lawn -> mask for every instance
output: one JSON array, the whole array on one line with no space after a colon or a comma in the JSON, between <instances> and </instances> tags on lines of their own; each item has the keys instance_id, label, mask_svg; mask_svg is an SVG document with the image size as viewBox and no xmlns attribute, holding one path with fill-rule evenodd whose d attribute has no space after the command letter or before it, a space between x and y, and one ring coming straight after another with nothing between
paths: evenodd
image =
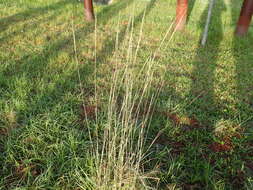
<instances>
[{"instance_id":1,"label":"lawn","mask_svg":"<svg viewBox=\"0 0 253 190\"><path fill-rule=\"evenodd\" d=\"M227 190L253 190L253 29L252 25L246 37L238 38L233 35L240 12L242 1L222 0L216 2L209 31L207 44L204 48L199 44L204 28L208 5L207 1L199 0L190 0L190 8L187 26L182 32L174 33L170 27L174 20L176 1L168 0L115 0L110 6L95 5L97 22L93 23L85 22L82 2L75 0L0 0L0 189L67 189L102 189L106 190L127 189L163 189L200 190L204 189ZM126 181L114 185L117 166L128 167L128 155L136 155L136 150L142 150L137 162L135 156L129 158L142 177L133 177L138 175L129 168L120 170L123 180L126 171L131 171ZM110 150L101 155L99 151L104 151L103 147L123 146L125 141L129 146L127 152L123 154L124 159L119 159L121 148L115 150L115 167L110 162ZM97 180L99 171L112 165L108 176L109 180L104 184L97 186ZM112 126L118 126L116 117L120 118L124 138L122 142L108 132L114 130ZM132 126L127 120L134 120L137 128L142 121L148 129L135 129L127 134L123 126ZM107 159L106 164L96 162L97 156L102 159ZM146 134L140 143L137 136L142 132ZM131 179L135 182L130 188L126 184L131 184ZM118 92L115 100L113 92ZM106 126L111 124L110 131ZM127 137L132 139L129 144Z\"/></svg>"}]
</instances>

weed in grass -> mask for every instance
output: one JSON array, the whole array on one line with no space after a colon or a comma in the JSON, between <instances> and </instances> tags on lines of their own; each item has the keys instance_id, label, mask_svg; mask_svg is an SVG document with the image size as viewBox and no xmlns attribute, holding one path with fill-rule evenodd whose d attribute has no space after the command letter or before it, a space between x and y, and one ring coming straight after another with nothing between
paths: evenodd
<instances>
[{"instance_id":1,"label":"weed in grass","mask_svg":"<svg viewBox=\"0 0 253 190\"><path fill-rule=\"evenodd\" d=\"M97 119L98 125L102 125L103 134L101 141L99 137L90 139L94 142L94 151L91 152L95 159L94 165L95 169L91 174L85 174L91 183L83 183L80 187L84 189L90 188L97 189L153 189L147 185L146 179L155 179L150 172L145 174L142 168L142 161L144 157L145 136L148 129L148 122L151 117L151 108L154 102L157 91L152 92L156 94L150 94L151 86L153 84L154 62L154 56L148 59L137 74L133 69L133 66L138 65L137 58L140 45L134 43L133 29L139 20L131 17L125 30L123 36L121 32L117 32L116 43L116 50L114 53L114 59L117 64L124 64L120 67L115 69L110 82L111 88L107 104L105 119L104 123L100 123ZM142 18L142 25L138 43L141 42L144 17L141 13ZM89 115L90 106L84 108L86 117ZM144 15L150 10L147 8ZM122 46L118 46L122 40ZM125 38L120 37L121 35Z\"/></svg>"}]
</instances>

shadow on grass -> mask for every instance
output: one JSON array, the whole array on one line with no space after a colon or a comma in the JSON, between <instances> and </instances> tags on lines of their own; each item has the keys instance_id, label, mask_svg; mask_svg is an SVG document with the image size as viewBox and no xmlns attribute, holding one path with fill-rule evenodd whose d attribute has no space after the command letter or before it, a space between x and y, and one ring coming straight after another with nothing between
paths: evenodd
<instances>
[{"instance_id":1,"label":"shadow on grass","mask_svg":"<svg viewBox=\"0 0 253 190\"><path fill-rule=\"evenodd\" d=\"M8 92L12 82L26 76L27 80L32 82L28 85L34 85L32 81L36 80L46 78L50 81L51 76L47 77L48 73L46 69L51 59L53 60L61 51L67 50L70 56L73 51L71 45L73 45L73 38L71 34L59 40L49 42L39 54L26 55L22 59L17 61L16 64L7 66L3 73L3 77L4 81L1 81L2 86L6 88L2 91ZM18 122L20 126L29 126L31 120L41 114L50 112L59 102L64 101L63 98L66 93L75 90L75 81L77 81L77 71L73 70L66 76L62 77L58 80L54 81L55 85L54 88L48 89L46 85L38 97L36 86L31 88L33 89L27 92L30 96L22 103L26 105L24 109L14 110L17 112ZM7 151L8 141L13 138L1 136L1 150L0 161L5 164L1 165L1 169L0 172L1 178L7 178L3 181L5 186L9 186L13 183L20 181L19 177L11 174L14 168L14 164L15 160L21 160L26 158L28 156L20 149L16 149L13 151L21 151L20 154L14 154L14 160L10 161L7 153L11 146L10 146ZM104 8L97 16L101 25L105 25L113 16L117 16L118 11L125 8L129 2L134 2L132 1L123 1ZM84 82L93 73L94 65L89 61L85 66L79 65L81 77ZM76 40L79 40L94 30L94 23L89 23L76 31ZM26 133L26 129L23 127L12 132L11 136L21 137ZM41 158L42 165L40 170L47 170L46 162L45 158ZM83 85L88 85L86 81ZM56 172L57 174L57 168L55 168Z\"/></svg>"},{"instance_id":2,"label":"shadow on grass","mask_svg":"<svg viewBox=\"0 0 253 190\"><path fill-rule=\"evenodd\" d=\"M223 111L227 105L215 95L214 86L220 79L216 79L215 72L218 66L218 56L220 53L220 46L223 38L222 13L224 11L225 5L223 1L216 1L210 28L206 47L199 46L196 51L196 55L193 62L192 82L188 97L192 103L188 106L186 111L188 115L197 117L205 126L187 126L179 125L180 130L176 130L171 136L166 136L170 131L166 131L158 140L158 145L166 145L171 149L164 151L159 151L160 160L162 160L161 167L164 172L161 178L164 183L164 187L168 184L176 184L180 186L184 189L211 189L218 188L216 181L224 183L221 189L246 189L247 180L252 176L252 167L253 163L252 156L252 137L253 95L253 66L252 62L253 58L253 43L252 30L248 35L243 38L234 37L230 48L234 57L236 78L235 93L236 101L237 112L228 114ZM213 136L214 124L223 119L227 120L241 119L243 123L246 127L249 135L245 138L236 138L225 141L230 138L228 134L221 140ZM239 3L235 3L231 1L232 10L232 22L234 26L238 19L240 10ZM208 8L207 7L201 17L199 26L203 31ZM225 145L228 149L220 151L214 148L217 142ZM179 119L177 115L171 115L173 121L178 121ZM178 126L172 125L171 132ZM232 142L232 152L228 143ZM174 162L168 159L172 155ZM172 170L172 173L166 172ZM162 154L166 155L165 159ZM177 94L173 91L172 94ZM251 190L252 184L249 188ZM242 143L246 141L246 144Z\"/></svg>"},{"instance_id":3,"label":"shadow on grass","mask_svg":"<svg viewBox=\"0 0 253 190\"><path fill-rule=\"evenodd\" d=\"M8 31L4 36L3 34L0 38L0 43L4 44L5 43L11 40L15 37L17 37L25 34L31 31L31 32L36 31L37 28L42 24L44 24L49 22L52 20L56 19L59 15L61 11L61 10L65 8L65 6L62 6L55 10L54 10L53 14L45 16L41 18L37 18L36 21L37 22L31 22L28 24L27 25L26 20L22 21L22 26L16 28L19 28L12 31ZM37 31L36 35L37 34L41 34L41 31ZM26 17L27 21L28 20L32 17Z\"/></svg>"},{"instance_id":4,"label":"shadow on grass","mask_svg":"<svg viewBox=\"0 0 253 190\"><path fill-rule=\"evenodd\" d=\"M233 48L233 53L235 61L236 69L236 94L237 106L238 114L246 126L250 127L253 123L253 63L253 51L252 53L253 45L253 32L252 27L249 27L248 34L242 37L234 37L232 42ZM231 13L232 17L231 18L233 23L237 23L240 13L240 9L242 4L233 4L231 1Z\"/></svg>"},{"instance_id":5,"label":"shadow on grass","mask_svg":"<svg viewBox=\"0 0 253 190\"><path fill-rule=\"evenodd\" d=\"M219 1L214 8L213 16L209 30L208 40L206 46L202 47L199 42L199 46L197 49L196 55L193 62L192 61L193 69L192 76L194 76L189 93L189 96L194 98L199 97L188 107L190 115L196 115L200 118L209 118L206 124L212 126L215 120L223 115L220 110L215 100L216 98L214 94L215 75L214 72L217 66L217 62L219 51L220 53L219 47L223 37L222 23L221 16L222 18L222 13L225 9L225 5L223 1ZM204 30L208 10L208 6L207 6L201 17L199 26L203 32ZM204 114L204 116L201 115Z\"/></svg>"},{"instance_id":6,"label":"shadow on grass","mask_svg":"<svg viewBox=\"0 0 253 190\"><path fill-rule=\"evenodd\" d=\"M29 96L25 102L21 102L26 105L24 109L20 110L16 110L19 123L20 126L27 126L32 119L42 114L48 113L56 106L64 101L64 97L67 93L75 91L79 83L78 83L77 69L72 69L69 73L53 82L55 83L53 88L48 89L45 87L38 97L35 86L28 92ZM47 44L39 54L31 55L26 55L15 64L5 68L3 73L6 81L10 78L14 78L13 81L17 80L23 76L27 76L27 81L31 81L31 86L34 80L46 78L48 73L47 66L61 51L67 51L69 55L73 54L73 49L69 46L73 45L73 39L72 34L59 40L52 42L52 41ZM97 15L99 28L101 26L105 26L112 17L117 16L120 10L125 9L129 5L135 1L133 0L127 1L120 1L102 9ZM3 165L3 171L0 175L5 177L9 176L4 185L9 185L8 181L11 174L11 167L10 163L13 164L14 160L20 160L28 157L20 148L14 150L14 144L13 147L13 151L20 151L19 154L14 155L15 159L10 162L8 157L6 147L8 143L7 139L2 141L3 152L0 156L0 161L3 163L9 163L7 167ZM97 54L97 59L100 65L102 63L106 63L107 57L111 55L114 50L115 40L112 40L108 37L105 41L105 43ZM79 66L81 78L83 85L89 87L93 85L92 83L88 82L88 78L92 75L95 66L94 61L88 59L85 64ZM76 31L76 41L79 41L94 31L94 23L87 23L84 27L80 28ZM119 33L119 44L123 41L126 34L126 27L123 27ZM14 131L12 135L22 137L26 130L25 128L21 128L15 131ZM140 22L144 12L142 12L135 17L135 26L137 26ZM152 8L156 0L152 0L148 5L145 13L148 14ZM42 159L41 163L42 171L47 169L45 163L45 158L40 158ZM54 171L57 175L59 165L64 163L54 163ZM8 91L8 87L11 84L7 84L6 91ZM50 82L50 77L47 78Z\"/></svg>"},{"instance_id":7,"label":"shadow on grass","mask_svg":"<svg viewBox=\"0 0 253 190\"><path fill-rule=\"evenodd\" d=\"M12 65L10 67L6 67L3 74L6 78L11 77L16 77L17 79L21 77L25 74L29 79L27 80L32 80L35 78L42 77L40 78L46 77L48 73L46 69L49 62L55 58L62 51L66 51L70 54L73 53L73 35L68 36L64 37L59 40L53 42L50 40L39 54L31 55L26 55L18 61L17 60L18 64ZM117 16L117 13L122 9L126 8L127 4L134 1L129 1L127 2L120 2L104 8L101 12L99 12L97 16L100 21L98 24L104 26L113 16ZM94 23L87 23L84 27L80 28L76 31L76 39L77 41L81 39L86 36L94 30ZM86 72L84 73L80 73L84 76L88 77L86 70L86 65L80 70ZM31 111L36 110L36 102L34 106L30 106ZM76 71L73 71L73 76L68 76L71 78L76 76ZM44 98L50 97L50 93L46 93ZM68 82L61 77L60 81ZM93 60L87 60L87 63L91 63ZM24 109L20 112L26 112ZM66 90L65 88L61 88L62 90ZM56 91L60 89L56 89L52 91Z\"/></svg>"},{"instance_id":8,"label":"shadow on grass","mask_svg":"<svg viewBox=\"0 0 253 190\"><path fill-rule=\"evenodd\" d=\"M240 143L240 147L238 159L242 162L241 166L242 165L246 167L241 170L243 171L241 176L243 183L241 186L235 186L233 183L234 189L244 188L247 189L252 189L253 187L252 183L250 181L252 175L253 167L252 169L253 161L252 157L253 153L252 147L253 143L253 132L252 128L253 122L253 64L253 51L252 53L253 45L253 32L252 27L250 27L247 35L240 37L234 37L232 43L232 50L235 62L236 85L235 96L236 101L237 117L241 124L243 128L245 133ZM233 4L231 1L231 15L232 15L231 19L233 23L237 23L240 13L242 3L238 4Z\"/></svg>"},{"instance_id":9,"label":"shadow on grass","mask_svg":"<svg viewBox=\"0 0 253 190\"><path fill-rule=\"evenodd\" d=\"M12 25L15 25L19 23L20 22L24 22L42 15L47 13L48 11L55 10L59 9L68 4L76 2L77 1L68 0L64 0L53 4L48 5L48 6L41 7L29 9L26 11L9 16L5 18L0 19L1 32L5 31L5 30Z\"/></svg>"},{"instance_id":10,"label":"shadow on grass","mask_svg":"<svg viewBox=\"0 0 253 190\"><path fill-rule=\"evenodd\" d=\"M223 0L221 1L217 1L214 10L212 19L209 30L208 41L204 48L200 44L201 38L192 62L193 69L190 77L185 76L192 79L192 80L189 92L187 96L186 95L188 104L184 111L186 112L187 116L183 116L167 113L167 117L172 122L171 126L167 124L169 126L166 132L157 139L157 144L162 147L164 146L165 151L160 151L158 160L161 160L161 167L164 172L161 177L162 179L162 186L166 187L167 184L176 184L185 189L214 189L214 177L217 171L214 171L214 164L209 160L217 159L209 147L213 140L212 127L217 120L227 117L226 113L222 113L221 105L217 104L217 98L214 91L214 86L216 82L215 71L218 65L217 61L220 51L220 45L223 38L222 13L226 8ZM205 24L208 10L208 6L207 6L201 16L199 23L199 27L203 32ZM169 93L177 98L181 98L173 88ZM166 120L165 123L159 124L162 125L166 125ZM167 155L165 159L162 154ZM177 179L174 181L175 175ZM179 101L185 101L184 99ZM169 157L172 157L170 161Z\"/></svg>"},{"instance_id":11,"label":"shadow on grass","mask_svg":"<svg viewBox=\"0 0 253 190\"><path fill-rule=\"evenodd\" d=\"M196 2L196 0L189 0L188 4L189 2L188 6L188 9L187 22L188 23L190 17L193 9Z\"/></svg>"},{"instance_id":12,"label":"shadow on grass","mask_svg":"<svg viewBox=\"0 0 253 190\"><path fill-rule=\"evenodd\" d=\"M57 41L53 43L49 42L47 46L43 50L41 53L35 56L31 55L27 55L17 62L21 64L13 65L5 69L3 73L6 78L16 76L16 78L22 77L26 73L29 80L33 80L35 78L40 77L42 78L47 75L46 67L50 60L56 57L58 53L64 50L70 51L70 53L73 52L72 48L68 49L73 42L72 36L69 36ZM47 102L46 99L50 97L50 94L55 92L59 93L61 90L66 91L64 84L67 84L67 82L76 77L76 72L74 69L73 74L74 75L70 74L66 79L60 78L59 81L60 86L58 86L56 81L56 88L50 93L46 92L44 96L41 97L42 101L38 100L33 106L29 105L29 110L20 110L20 113L17 114L22 117L22 113L26 113L29 112L33 114L38 114L37 111L45 109L40 105L40 102ZM117 3L105 8L97 15L100 25L104 26L110 20L107 18L112 18L112 16L117 16L117 12L124 8L128 5L133 2L133 0L126 2L122 2ZM97 52L97 60L102 63L106 63L107 59L112 53L114 49L116 37L112 39L108 37L99 52ZM77 41L81 39L86 36L94 30L94 23L88 23L85 27L81 28L76 31L76 39ZM80 72L83 77L88 78L90 72L91 74L94 67L93 60L86 60L85 66L81 66ZM122 42L126 33L126 25L119 31L119 44ZM134 19L135 26L140 22L144 12L142 12ZM147 6L146 13L147 15L156 1L154 0ZM40 107L40 109L36 108L36 105ZM54 101L55 104L61 100L57 101Z\"/></svg>"},{"instance_id":13,"label":"shadow on grass","mask_svg":"<svg viewBox=\"0 0 253 190\"><path fill-rule=\"evenodd\" d=\"M104 44L103 45L102 49L99 53L98 51L98 55L97 59L99 63L100 62L106 63L106 60L103 60L104 58L107 59L109 54L110 55L111 55L114 49L116 42L116 37L111 40L110 41L110 37L106 39ZM134 28L140 24L142 20L144 13L145 15L145 17L149 14L153 7L154 7L155 3L158 0L151 0L149 4L147 5L146 9L133 18L134 22L133 27ZM125 26L121 28L118 34L118 42L120 45L123 41L127 32L127 25L125 25Z\"/></svg>"}]
</instances>

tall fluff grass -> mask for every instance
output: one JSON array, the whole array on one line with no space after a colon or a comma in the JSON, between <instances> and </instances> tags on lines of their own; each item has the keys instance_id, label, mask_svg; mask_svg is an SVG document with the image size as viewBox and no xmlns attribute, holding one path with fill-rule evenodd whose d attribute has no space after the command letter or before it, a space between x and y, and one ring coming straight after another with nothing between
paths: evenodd
<instances>
[{"instance_id":1,"label":"tall fluff grass","mask_svg":"<svg viewBox=\"0 0 253 190\"><path fill-rule=\"evenodd\" d=\"M145 18L144 12L139 32L136 37L135 28L134 15L130 15L123 42L119 46L119 32L117 32L115 43L115 49L113 58L115 65L112 73L108 73L111 77L111 81L110 92L107 100L104 119L99 119L99 113L97 113L96 122L97 130L102 129L102 135L90 139L93 145L90 151L91 161L92 168L89 173L85 172L77 172L77 179L80 189L110 190L131 190L154 189L149 184L150 179L158 183L158 179L155 176L155 171L145 172L143 165L148 148L152 145L146 143L147 134L149 126L149 122L152 116L152 109L160 90L156 85L154 74L156 65L154 59L162 47L166 38L170 35L172 37L171 31L172 25L169 28L167 32L162 39L156 51L151 53L144 63L139 63L138 59L142 38L143 40L143 29ZM120 29L119 23L117 30ZM97 34L95 30L95 39Z\"/></svg>"}]
</instances>

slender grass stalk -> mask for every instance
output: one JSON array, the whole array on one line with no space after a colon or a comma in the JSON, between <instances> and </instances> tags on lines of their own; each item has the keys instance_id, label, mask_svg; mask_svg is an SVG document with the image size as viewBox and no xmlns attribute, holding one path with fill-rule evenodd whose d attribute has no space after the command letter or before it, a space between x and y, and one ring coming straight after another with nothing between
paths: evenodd
<instances>
[{"instance_id":1,"label":"slender grass stalk","mask_svg":"<svg viewBox=\"0 0 253 190\"><path fill-rule=\"evenodd\" d=\"M150 118L152 117L152 106L155 104L156 98L160 91L159 87L154 93L152 86L154 82L155 60L155 56L161 49L172 28L172 24L169 28L158 47L145 62L137 73L133 70L132 66L138 65L138 56L140 49L143 36L143 31L145 20L145 9L141 22L138 38L136 39L134 19L134 10L129 17L123 41L121 45L119 44L120 34L120 22L121 16L119 15L117 27L117 33L115 43L115 50L113 56L117 63L121 63L122 67L116 68L112 75L111 80L110 92L108 96L107 107L105 111L107 117L102 123L99 117L99 113L96 113L96 123L97 129L103 128L103 133L102 138L93 139L90 137L92 141L96 141L96 147L91 150L90 155L95 159L94 164L94 171L89 174L85 173L84 175L87 181L83 180L79 181L79 186L83 189L116 190L120 189L125 190L152 189L147 182L148 179L159 180L150 173L146 174L143 170L143 160L147 152L144 151L146 146L147 134L149 127ZM95 24L95 77L95 99L98 100L97 85L97 34L96 19ZM78 178L81 178L79 173Z\"/></svg>"}]
</instances>

